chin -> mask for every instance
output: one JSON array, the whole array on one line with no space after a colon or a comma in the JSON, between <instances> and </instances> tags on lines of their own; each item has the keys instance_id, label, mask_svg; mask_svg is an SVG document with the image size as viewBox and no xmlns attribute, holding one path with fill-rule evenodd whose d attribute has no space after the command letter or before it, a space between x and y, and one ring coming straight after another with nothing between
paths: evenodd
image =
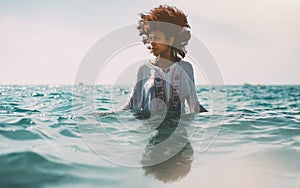
<instances>
[{"instance_id":1,"label":"chin","mask_svg":"<svg viewBox=\"0 0 300 188\"><path fill-rule=\"evenodd\" d=\"M158 57L159 55L160 54L152 53L155 57Z\"/></svg>"}]
</instances>

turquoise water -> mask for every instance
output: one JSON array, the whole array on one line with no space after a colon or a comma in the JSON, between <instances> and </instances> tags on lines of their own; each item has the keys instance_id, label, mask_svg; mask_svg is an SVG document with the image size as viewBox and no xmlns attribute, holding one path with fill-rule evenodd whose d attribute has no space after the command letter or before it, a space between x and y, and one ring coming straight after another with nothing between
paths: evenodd
<instances>
[{"instance_id":1,"label":"turquoise water","mask_svg":"<svg viewBox=\"0 0 300 188\"><path fill-rule=\"evenodd\" d=\"M199 87L196 91L201 102L210 112L183 117L179 120L171 119L163 123L163 127L157 128L153 127L148 119L144 119L129 111L99 116L93 113L107 112L122 106L126 101L130 91L130 87L120 87L96 86L95 88L86 86L0 86L0 187L139 187L266 187L279 188L298 187L300 183L300 86L260 86L245 85L241 86L228 86L212 88L208 87ZM156 150L150 147L163 142L168 138L177 146L182 146L174 156L161 164L147 165L152 160L157 157L155 151L165 156L172 152L172 146Z\"/></svg>"}]
</instances>

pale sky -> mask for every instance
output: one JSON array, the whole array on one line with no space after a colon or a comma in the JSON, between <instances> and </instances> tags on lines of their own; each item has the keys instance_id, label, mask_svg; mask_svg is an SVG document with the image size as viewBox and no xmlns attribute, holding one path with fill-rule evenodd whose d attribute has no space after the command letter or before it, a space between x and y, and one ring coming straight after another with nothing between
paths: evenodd
<instances>
[{"instance_id":1,"label":"pale sky","mask_svg":"<svg viewBox=\"0 0 300 188\"><path fill-rule=\"evenodd\" d=\"M198 0L188 1L184 0L168 1L150 0L114 1L60 1L56 0L40 1L17 1L11 0L9 1L0 1L0 84L73 84L80 64L86 54L96 42L111 32L126 25L137 23L139 13L147 11L161 4L173 5L182 10L188 15L188 19L192 28L192 34L203 42L213 56L221 72L225 84L241 84L245 83L258 84L300 84L300 77L298 73L300 69L300 0ZM142 45L129 48L125 56L110 60L122 63L123 68L132 66L132 62L140 61L143 56L151 57ZM115 68L107 66L101 79L105 83L118 78L112 76L120 74L112 72ZM197 84L205 84L205 73L199 69L195 71Z\"/></svg>"}]
</instances>

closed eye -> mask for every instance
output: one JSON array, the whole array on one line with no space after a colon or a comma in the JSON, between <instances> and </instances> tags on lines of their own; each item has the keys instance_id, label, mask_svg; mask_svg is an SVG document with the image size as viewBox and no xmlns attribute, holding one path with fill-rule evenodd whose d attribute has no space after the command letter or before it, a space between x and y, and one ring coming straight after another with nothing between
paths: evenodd
<instances>
[{"instance_id":1,"label":"closed eye","mask_svg":"<svg viewBox=\"0 0 300 188\"><path fill-rule=\"evenodd\" d=\"M160 40L160 38L155 36L151 37L153 36L151 36L149 37L150 41L156 41Z\"/></svg>"}]
</instances>

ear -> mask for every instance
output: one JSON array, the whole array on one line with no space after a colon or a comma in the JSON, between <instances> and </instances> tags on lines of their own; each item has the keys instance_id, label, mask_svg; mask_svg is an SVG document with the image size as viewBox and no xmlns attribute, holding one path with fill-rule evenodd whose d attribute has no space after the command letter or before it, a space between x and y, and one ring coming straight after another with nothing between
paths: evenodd
<instances>
[{"instance_id":1,"label":"ear","mask_svg":"<svg viewBox=\"0 0 300 188\"><path fill-rule=\"evenodd\" d=\"M168 41L168 45L173 45L174 43L175 38L174 37L170 37L170 39Z\"/></svg>"}]
</instances>

